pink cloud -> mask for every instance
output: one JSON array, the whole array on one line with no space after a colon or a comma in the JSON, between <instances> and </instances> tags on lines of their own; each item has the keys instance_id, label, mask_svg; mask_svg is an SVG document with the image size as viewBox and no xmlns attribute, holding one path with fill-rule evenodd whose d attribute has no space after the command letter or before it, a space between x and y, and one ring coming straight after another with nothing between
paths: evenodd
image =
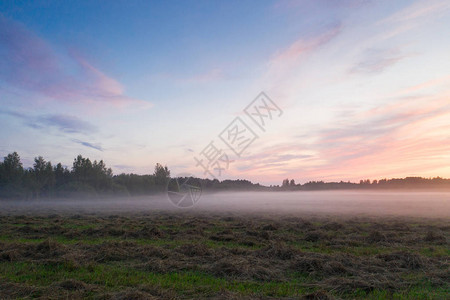
<instances>
[{"instance_id":1,"label":"pink cloud","mask_svg":"<svg viewBox=\"0 0 450 300\"><path fill-rule=\"evenodd\" d=\"M385 109L379 109L377 113L366 119L343 128L323 132L318 144L319 155L328 161L327 166L309 171L309 176L318 176L325 174L331 174L345 170L350 178L358 178L384 176L406 176L412 173L431 174L442 162L442 158L450 152L450 133L448 123L436 121L450 118L450 107L448 103L449 95L444 94L439 97L422 99L421 103L422 107L414 107L409 109L399 104L396 111L392 107ZM449 176L450 174L432 174L434 175Z\"/></svg>"},{"instance_id":2,"label":"pink cloud","mask_svg":"<svg viewBox=\"0 0 450 300\"><path fill-rule=\"evenodd\" d=\"M389 39L418 27L425 21L426 21L430 18L436 19L440 17L450 9L450 4L448 1L432 0L420 0L422 1L417 1L406 7L379 21L377 24L386 26L386 28L379 37L382 39Z\"/></svg>"},{"instance_id":3,"label":"pink cloud","mask_svg":"<svg viewBox=\"0 0 450 300\"><path fill-rule=\"evenodd\" d=\"M296 41L283 51L279 52L271 62L275 64L279 61L290 61L298 59L302 55L314 50L330 41L332 39L340 32L341 26L336 26L322 34L311 39L300 39Z\"/></svg>"},{"instance_id":4,"label":"pink cloud","mask_svg":"<svg viewBox=\"0 0 450 300\"><path fill-rule=\"evenodd\" d=\"M268 180L279 181L287 176L303 182L310 180L350 180L355 181L366 178L375 179L387 177L401 177L414 175L423 176L437 176L450 177L450 165L446 168L443 162L450 156L450 93L442 93L434 96L410 99L400 98L392 104L375 108L337 120L331 128L322 128L311 130L311 137L315 137L314 142L306 143L304 138L285 144L261 149L258 153L236 162L238 166L233 174L253 178L263 177Z\"/></svg>"},{"instance_id":5,"label":"pink cloud","mask_svg":"<svg viewBox=\"0 0 450 300\"><path fill-rule=\"evenodd\" d=\"M71 68L63 62L49 44L19 23L8 19L0 14L0 79L17 88L26 90L51 99L72 103L111 104L115 106L136 106L148 108L152 105L148 102L124 96L124 89L121 84L114 79L109 77L82 58L77 56L65 55L66 59L70 62Z\"/></svg>"},{"instance_id":6,"label":"pink cloud","mask_svg":"<svg viewBox=\"0 0 450 300\"><path fill-rule=\"evenodd\" d=\"M411 56L411 54L403 54L400 50L400 48L378 49L373 48L366 50L363 56L349 71L351 73L366 73L370 74L377 73L381 72L400 61Z\"/></svg>"},{"instance_id":7,"label":"pink cloud","mask_svg":"<svg viewBox=\"0 0 450 300\"><path fill-rule=\"evenodd\" d=\"M441 77L432 79L422 83L411 86L402 90L396 94L396 96L404 94L409 94L425 90L431 88L439 87L440 85L447 84L450 82L450 76L443 76Z\"/></svg>"},{"instance_id":8,"label":"pink cloud","mask_svg":"<svg viewBox=\"0 0 450 300\"><path fill-rule=\"evenodd\" d=\"M286 72L290 69L308 54L313 52L328 43L333 39L341 32L342 26L338 24L329 29L323 33L314 37L307 39L302 38L294 42L287 48L276 53L269 63L269 72L277 74Z\"/></svg>"},{"instance_id":9,"label":"pink cloud","mask_svg":"<svg viewBox=\"0 0 450 300\"><path fill-rule=\"evenodd\" d=\"M427 1L417 1L409 6L380 21L382 23L386 22L389 23L412 21L419 18L426 17L430 16L448 9L450 9L450 3L446 1L425 0Z\"/></svg>"}]
</instances>

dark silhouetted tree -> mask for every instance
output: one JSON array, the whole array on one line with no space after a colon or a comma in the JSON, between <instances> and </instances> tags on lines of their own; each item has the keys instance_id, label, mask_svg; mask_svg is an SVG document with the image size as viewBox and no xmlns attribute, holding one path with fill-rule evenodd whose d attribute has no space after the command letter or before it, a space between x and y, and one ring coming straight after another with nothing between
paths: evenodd
<instances>
[{"instance_id":1,"label":"dark silhouetted tree","mask_svg":"<svg viewBox=\"0 0 450 300\"><path fill-rule=\"evenodd\" d=\"M10 197L14 198L19 197L23 197L25 192L26 192L26 188L23 181L25 173L21 162L20 157L17 152L13 152L4 157L4 161L0 165L0 196Z\"/></svg>"},{"instance_id":2,"label":"dark silhouetted tree","mask_svg":"<svg viewBox=\"0 0 450 300\"><path fill-rule=\"evenodd\" d=\"M32 183L34 195L39 198L42 193L49 195L51 193L55 183L55 177L52 166L50 162L46 162L42 156L35 158L34 161L33 169L29 171L33 174L33 179Z\"/></svg>"},{"instance_id":3,"label":"dark silhouetted tree","mask_svg":"<svg viewBox=\"0 0 450 300\"><path fill-rule=\"evenodd\" d=\"M153 174L155 177L155 181L156 185L160 186L160 187L164 186L165 187L168 182L168 181L170 178L170 171L169 171L167 166L164 166L164 168L161 164L157 163L155 167L154 174Z\"/></svg>"},{"instance_id":4,"label":"dark silhouetted tree","mask_svg":"<svg viewBox=\"0 0 450 300\"><path fill-rule=\"evenodd\" d=\"M68 183L70 179L70 171L66 168L68 167L63 167L61 163L58 163L54 168L55 185L58 186L62 186Z\"/></svg>"},{"instance_id":5,"label":"dark silhouetted tree","mask_svg":"<svg viewBox=\"0 0 450 300\"><path fill-rule=\"evenodd\" d=\"M2 179L5 179L6 182L20 182L23 174L23 168L22 164L20 160L20 157L17 152L13 152L13 153L7 155L4 159L2 166Z\"/></svg>"},{"instance_id":6,"label":"dark silhouetted tree","mask_svg":"<svg viewBox=\"0 0 450 300\"><path fill-rule=\"evenodd\" d=\"M72 170L73 175L75 180L85 183L90 179L90 174L92 171L92 164L89 158L84 158L80 155L78 155L74 160Z\"/></svg>"}]
</instances>

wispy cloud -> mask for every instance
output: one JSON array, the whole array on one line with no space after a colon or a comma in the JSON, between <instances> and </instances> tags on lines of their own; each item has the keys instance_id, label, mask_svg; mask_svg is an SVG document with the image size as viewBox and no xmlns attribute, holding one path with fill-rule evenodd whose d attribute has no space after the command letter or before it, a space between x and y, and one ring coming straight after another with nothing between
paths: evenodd
<instances>
[{"instance_id":1,"label":"wispy cloud","mask_svg":"<svg viewBox=\"0 0 450 300\"><path fill-rule=\"evenodd\" d=\"M450 2L437 0L421 0L415 2L380 20L377 24L381 26L385 26L385 28L379 36L382 40L389 39L418 27L432 18L437 19L446 14L450 9Z\"/></svg>"},{"instance_id":2,"label":"wispy cloud","mask_svg":"<svg viewBox=\"0 0 450 300\"><path fill-rule=\"evenodd\" d=\"M426 81L409 87L401 90L394 96L404 95L407 95L413 93L421 92L425 90L434 89L432 88L447 87L450 82L450 75L445 75L447 76L442 76L438 78L431 79Z\"/></svg>"},{"instance_id":3,"label":"wispy cloud","mask_svg":"<svg viewBox=\"0 0 450 300\"><path fill-rule=\"evenodd\" d=\"M290 45L286 48L277 52L270 61L269 64L270 72L274 72L277 73L286 71L295 66L303 58L307 55L323 46L328 43L332 40L341 32L342 28L342 24L335 24L320 34L309 38L301 38L295 41Z\"/></svg>"},{"instance_id":4,"label":"wispy cloud","mask_svg":"<svg viewBox=\"0 0 450 300\"><path fill-rule=\"evenodd\" d=\"M79 118L78 117L64 114L52 114L33 116L23 113L15 111L0 110L0 114L4 114L20 119L28 126L32 128L48 130L50 128L54 128L63 133L76 133L89 134L97 131L96 126Z\"/></svg>"},{"instance_id":5,"label":"wispy cloud","mask_svg":"<svg viewBox=\"0 0 450 300\"><path fill-rule=\"evenodd\" d=\"M420 0L422 1L417 1L386 18L379 22L382 23L396 23L403 22L414 21L420 18L426 17L450 9L450 2L446 1L434 0Z\"/></svg>"},{"instance_id":6,"label":"wispy cloud","mask_svg":"<svg viewBox=\"0 0 450 300\"><path fill-rule=\"evenodd\" d=\"M99 151L103 151L102 145L98 143L96 144L95 144L88 142L76 139L72 139L72 141L86 147L94 149Z\"/></svg>"},{"instance_id":7,"label":"wispy cloud","mask_svg":"<svg viewBox=\"0 0 450 300\"><path fill-rule=\"evenodd\" d=\"M397 177L409 176L414 173L423 176L437 176L442 168L442 160L450 154L450 126L448 122L450 111L449 94L444 92L438 95L408 98L402 97L388 104L342 116L335 118L332 123L323 124L321 127L308 130L312 139L308 142L308 136L291 137L287 143L263 148L256 153L236 163L237 174L243 174L248 177L263 176L267 180L278 180L282 177L287 177L302 181L322 179L327 180L357 180L366 178Z\"/></svg>"},{"instance_id":8,"label":"wispy cloud","mask_svg":"<svg viewBox=\"0 0 450 300\"><path fill-rule=\"evenodd\" d=\"M120 106L138 105L142 107L151 107L150 103L140 100L125 96L123 86L114 79L109 77L82 58L76 55L65 55L63 61L60 57L47 42L40 38L20 23L9 19L0 14L0 79L17 88L27 90L55 100L76 103L82 102L93 103L105 103Z\"/></svg>"},{"instance_id":9,"label":"wispy cloud","mask_svg":"<svg viewBox=\"0 0 450 300\"><path fill-rule=\"evenodd\" d=\"M58 115L54 114L50 115L41 116L36 119L36 123L42 125L48 126L52 126L58 129L63 132L70 133L91 133L96 131L96 127L91 124L76 117L68 115Z\"/></svg>"},{"instance_id":10,"label":"wispy cloud","mask_svg":"<svg viewBox=\"0 0 450 300\"><path fill-rule=\"evenodd\" d=\"M240 173L245 172L252 174L262 172L267 176L275 174L283 174L287 172L291 165L304 164L314 156L301 149L300 144L294 145L289 144L287 145L280 145L264 147L258 152L252 155L247 156L242 160L236 161L236 168Z\"/></svg>"},{"instance_id":11,"label":"wispy cloud","mask_svg":"<svg viewBox=\"0 0 450 300\"><path fill-rule=\"evenodd\" d=\"M350 69L350 73L363 73L370 74L379 73L385 70L389 67L392 66L401 60L406 58L410 56L410 55L402 53L399 48L383 49L376 49L372 48L365 51L362 58Z\"/></svg>"},{"instance_id":12,"label":"wispy cloud","mask_svg":"<svg viewBox=\"0 0 450 300\"><path fill-rule=\"evenodd\" d=\"M282 105L286 107L293 104L289 104L289 98L296 93L311 81L310 79L305 80L308 76L308 68L311 67L310 63L323 52L325 52L332 47L331 43L337 39L343 29L342 23L334 23L333 25L321 26L306 36L301 37L284 47L280 47L278 51L276 51L268 59L264 66L265 70L258 81L258 85L277 97Z\"/></svg>"},{"instance_id":13,"label":"wispy cloud","mask_svg":"<svg viewBox=\"0 0 450 300\"><path fill-rule=\"evenodd\" d=\"M317 143L313 146L322 158L326 160L326 164L312 169L308 172L311 177L345 171L350 178L367 176L373 178L377 176L406 176L413 170L424 175L438 167L444 156L450 152L449 134L450 127L446 121L450 116L450 105L447 100L449 94L443 94L438 97L428 97L418 98L413 101L409 99L401 99L396 103L367 111L355 116L352 120L342 120L335 124L335 128L322 130L319 134L320 138Z\"/></svg>"}]
</instances>

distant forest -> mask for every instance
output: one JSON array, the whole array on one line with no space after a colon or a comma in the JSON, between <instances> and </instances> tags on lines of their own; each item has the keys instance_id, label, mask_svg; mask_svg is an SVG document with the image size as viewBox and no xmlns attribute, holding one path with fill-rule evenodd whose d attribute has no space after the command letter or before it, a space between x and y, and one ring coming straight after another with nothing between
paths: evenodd
<instances>
[{"instance_id":1,"label":"distant forest","mask_svg":"<svg viewBox=\"0 0 450 300\"><path fill-rule=\"evenodd\" d=\"M92 161L79 155L75 158L71 170L59 163L54 165L40 156L35 158L33 168L24 168L16 151L7 155L0 164L0 199L10 198L19 199L34 199L56 197L63 198L85 196L95 197L100 196L128 196L154 194L164 192L170 179L170 172L168 167L157 163L152 174L147 175L125 174L113 175L112 170L106 166L103 160L97 161ZM199 182L204 190L209 191L239 190L264 191L328 190L361 189L450 189L450 179L436 178L409 177L402 179L361 180L360 183L311 181L304 184L296 184L294 179L284 179L281 185L265 186L245 180L216 180L195 178L196 182Z\"/></svg>"}]
</instances>

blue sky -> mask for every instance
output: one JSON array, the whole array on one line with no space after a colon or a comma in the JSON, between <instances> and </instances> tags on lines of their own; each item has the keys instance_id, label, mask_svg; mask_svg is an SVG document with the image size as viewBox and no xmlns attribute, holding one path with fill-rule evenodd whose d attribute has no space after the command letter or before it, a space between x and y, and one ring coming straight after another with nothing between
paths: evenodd
<instances>
[{"instance_id":1,"label":"blue sky","mask_svg":"<svg viewBox=\"0 0 450 300\"><path fill-rule=\"evenodd\" d=\"M219 178L244 178L267 184L278 184L285 176L301 182L309 180L358 180L362 178L417 176L450 176L449 160L450 156L449 94L450 70L450 4L446 1L285 1L56 1L0 1L0 155L18 151L26 167L30 166L35 156L42 155L49 160L70 166L74 157L79 154L95 159L103 159L116 172L151 173L156 162L167 164L174 174L185 172L203 175L193 159L213 140L219 144L218 135L235 117L245 117L242 111L262 90L283 110L283 115L271 121L265 132L258 132L258 139L248 147L242 157L234 157L224 144L220 145L233 161Z\"/></svg>"}]
</instances>

